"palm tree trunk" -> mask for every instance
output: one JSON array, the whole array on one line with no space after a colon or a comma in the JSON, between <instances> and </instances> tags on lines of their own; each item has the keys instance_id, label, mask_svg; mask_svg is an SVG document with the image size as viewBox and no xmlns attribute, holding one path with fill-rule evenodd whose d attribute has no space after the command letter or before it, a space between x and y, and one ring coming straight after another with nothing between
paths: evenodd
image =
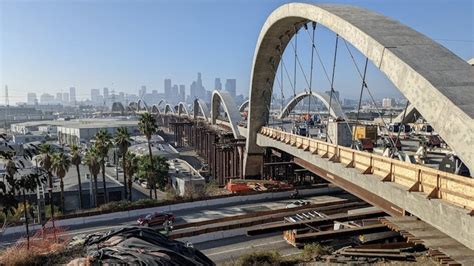
<instances>
[{"instance_id":1,"label":"palm tree trunk","mask_svg":"<svg viewBox=\"0 0 474 266\"><path fill-rule=\"evenodd\" d=\"M150 160L150 163L152 171L154 170L153 158L152 151L151 147L150 138L147 138L148 147ZM150 176L148 182L150 189L150 198L152 198L152 191L155 186L155 185L151 177ZM148 173L149 175L152 173Z\"/></svg>"},{"instance_id":2,"label":"palm tree trunk","mask_svg":"<svg viewBox=\"0 0 474 266\"><path fill-rule=\"evenodd\" d=\"M128 198L129 196L129 201L132 201L132 184L133 186L132 181L132 176L129 176L128 181L128 187L129 191Z\"/></svg>"},{"instance_id":3,"label":"palm tree trunk","mask_svg":"<svg viewBox=\"0 0 474 266\"><path fill-rule=\"evenodd\" d=\"M63 177L60 177L60 197L61 197L60 201L61 207L61 211L64 215L65 211L64 200L64 184Z\"/></svg>"},{"instance_id":4,"label":"palm tree trunk","mask_svg":"<svg viewBox=\"0 0 474 266\"><path fill-rule=\"evenodd\" d=\"M23 202L24 208L25 224L26 228L27 242L27 250L29 250L30 244L29 229L29 225L27 209L26 200L25 190L23 188Z\"/></svg>"},{"instance_id":5,"label":"palm tree trunk","mask_svg":"<svg viewBox=\"0 0 474 266\"><path fill-rule=\"evenodd\" d=\"M154 191L155 199L157 199L157 188L155 184L154 186Z\"/></svg>"},{"instance_id":6,"label":"palm tree trunk","mask_svg":"<svg viewBox=\"0 0 474 266\"><path fill-rule=\"evenodd\" d=\"M149 152L150 160L151 169L154 169L154 165L152 151L151 146L150 139L147 138L148 148Z\"/></svg>"},{"instance_id":7,"label":"palm tree trunk","mask_svg":"<svg viewBox=\"0 0 474 266\"><path fill-rule=\"evenodd\" d=\"M83 207L82 190L81 178L80 173L80 169L79 165L76 165L76 169L78 178L79 196L80 209L84 208Z\"/></svg>"},{"instance_id":8,"label":"palm tree trunk","mask_svg":"<svg viewBox=\"0 0 474 266\"><path fill-rule=\"evenodd\" d=\"M105 203L108 203L108 197L106 184L105 171L105 163L103 160L102 165L102 171L103 185L104 195L104 199Z\"/></svg>"},{"instance_id":9,"label":"palm tree trunk","mask_svg":"<svg viewBox=\"0 0 474 266\"><path fill-rule=\"evenodd\" d=\"M125 153L123 153L122 158L123 177L124 179L124 199L126 200L128 197L127 180L126 169L126 162Z\"/></svg>"},{"instance_id":10,"label":"palm tree trunk","mask_svg":"<svg viewBox=\"0 0 474 266\"><path fill-rule=\"evenodd\" d=\"M53 194L53 182L52 175L50 171L48 171L49 190L50 205L50 209L51 217L50 217L52 221L54 236L56 240L55 222L54 219L54 211Z\"/></svg>"},{"instance_id":11,"label":"palm tree trunk","mask_svg":"<svg viewBox=\"0 0 474 266\"><path fill-rule=\"evenodd\" d=\"M98 187L97 174L94 174L94 193L93 191L94 195L95 203L95 207L98 207Z\"/></svg>"}]
</instances>

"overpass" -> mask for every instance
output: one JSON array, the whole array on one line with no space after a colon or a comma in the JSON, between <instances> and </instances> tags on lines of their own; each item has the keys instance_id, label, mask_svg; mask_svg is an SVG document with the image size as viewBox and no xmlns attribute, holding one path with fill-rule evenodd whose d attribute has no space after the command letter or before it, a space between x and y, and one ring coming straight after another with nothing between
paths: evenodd
<instances>
[{"instance_id":1,"label":"overpass","mask_svg":"<svg viewBox=\"0 0 474 266\"><path fill-rule=\"evenodd\" d=\"M336 34L336 46L338 40L351 44L381 71L402 93L412 105L434 128L470 169L474 173L474 69L469 64L429 38L398 22L364 9L346 5L322 5L291 3L282 6L274 11L264 24L257 42L253 63L248 103L239 107L222 92L214 92L211 99L197 99L189 112L175 110L171 104L167 104L163 112L157 113L163 126L169 129L174 135L177 145L187 145L195 148L200 155L208 161L209 173L222 184L233 178L259 178L264 175L267 154L268 150L280 152L294 163L339 186L394 216L413 215L426 222L470 248L474 250L474 179L446 173L417 164L412 164L285 132L269 125L270 109L277 65L281 62L283 52L300 30L308 30L307 24L324 26ZM239 112L248 108L248 122L239 121ZM141 103L134 103L129 106L140 110ZM368 87L362 76L362 88ZM327 105L330 112L333 106L330 101ZM186 108L183 103L178 109ZM210 112L206 102L211 104Z\"/></svg>"}]
</instances>

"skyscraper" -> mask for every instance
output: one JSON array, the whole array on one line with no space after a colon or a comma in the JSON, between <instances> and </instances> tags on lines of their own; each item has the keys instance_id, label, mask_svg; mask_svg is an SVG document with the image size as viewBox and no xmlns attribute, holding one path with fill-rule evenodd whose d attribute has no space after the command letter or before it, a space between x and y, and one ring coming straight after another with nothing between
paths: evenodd
<instances>
[{"instance_id":1,"label":"skyscraper","mask_svg":"<svg viewBox=\"0 0 474 266\"><path fill-rule=\"evenodd\" d=\"M58 92L60 93L56 93L56 102L58 103L62 103L62 93Z\"/></svg>"},{"instance_id":2,"label":"skyscraper","mask_svg":"<svg viewBox=\"0 0 474 266\"><path fill-rule=\"evenodd\" d=\"M100 90L98 89L91 89L91 102L93 102L95 104L99 104L100 100L101 96L100 98Z\"/></svg>"},{"instance_id":3,"label":"skyscraper","mask_svg":"<svg viewBox=\"0 0 474 266\"><path fill-rule=\"evenodd\" d=\"M215 78L215 84L214 89L217 90L222 90L222 84L220 78Z\"/></svg>"},{"instance_id":4,"label":"skyscraper","mask_svg":"<svg viewBox=\"0 0 474 266\"><path fill-rule=\"evenodd\" d=\"M104 87L103 89L103 93L104 101L108 102L109 98L109 91L107 87Z\"/></svg>"},{"instance_id":5,"label":"skyscraper","mask_svg":"<svg viewBox=\"0 0 474 266\"><path fill-rule=\"evenodd\" d=\"M169 100L171 96L171 93L172 83L171 79L165 79L164 82L164 92L166 100Z\"/></svg>"},{"instance_id":6,"label":"skyscraper","mask_svg":"<svg viewBox=\"0 0 474 266\"><path fill-rule=\"evenodd\" d=\"M225 86L225 90L231 95L234 100L236 96L236 79L227 79L226 82Z\"/></svg>"},{"instance_id":7,"label":"skyscraper","mask_svg":"<svg viewBox=\"0 0 474 266\"><path fill-rule=\"evenodd\" d=\"M146 92L146 86L142 85L140 90L139 91L139 98L141 99L145 96ZM104 96L105 98L105 95Z\"/></svg>"},{"instance_id":8,"label":"skyscraper","mask_svg":"<svg viewBox=\"0 0 474 266\"><path fill-rule=\"evenodd\" d=\"M185 89L185 85L179 85L179 101L184 102L185 102L186 98Z\"/></svg>"},{"instance_id":9,"label":"skyscraper","mask_svg":"<svg viewBox=\"0 0 474 266\"><path fill-rule=\"evenodd\" d=\"M47 93L43 93L40 97L40 100L41 104L46 104L46 105L54 103L54 96Z\"/></svg>"},{"instance_id":10,"label":"skyscraper","mask_svg":"<svg viewBox=\"0 0 474 266\"><path fill-rule=\"evenodd\" d=\"M37 102L37 97L36 93L28 93L27 96L27 105L35 105Z\"/></svg>"},{"instance_id":11,"label":"skyscraper","mask_svg":"<svg viewBox=\"0 0 474 266\"><path fill-rule=\"evenodd\" d=\"M69 90L69 99L72 105L75 106L76 102L76 91L75 87L70 87Z\"/></svg>"},{"instance_id":12,"label":"skyscraper","mask_svg":"<svg viewBox=\"0 0 474 266\"><path fill-rule=\"evenodd\" d=\"M69 104L69 99L70 101L69 96L70 98L69 94L70 93L63 93L62 96L62 103L65 104Z\"/></svg>"}]
</instances>

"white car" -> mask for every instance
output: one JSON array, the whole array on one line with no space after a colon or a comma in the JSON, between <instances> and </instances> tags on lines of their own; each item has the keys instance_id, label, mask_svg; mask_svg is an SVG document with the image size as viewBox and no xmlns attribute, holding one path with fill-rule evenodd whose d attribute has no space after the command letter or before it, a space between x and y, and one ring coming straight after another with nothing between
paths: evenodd
<instances>
[{"instance_id":1,"label":"white car","mask_svg":"<svg viewBox=\"0 0 474 266\"><path fill-rule=\"evenodd\" d=\"M307 205L311 204L310 203L309 201L302 200L299 200L295 201L287 205L286 208L295 208Z\"/></svg>"}]
</instances>

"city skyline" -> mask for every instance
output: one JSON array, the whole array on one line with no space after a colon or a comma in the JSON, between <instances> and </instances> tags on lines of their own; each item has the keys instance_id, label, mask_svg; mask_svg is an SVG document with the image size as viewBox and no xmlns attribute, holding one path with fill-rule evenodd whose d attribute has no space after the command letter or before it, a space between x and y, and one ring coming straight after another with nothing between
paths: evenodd
<instances>
[{"instance_id":1,"label":"city skyline","mask_svg":"<svg viewBox=\"0 0 474 266\"><path fill-rule=\"evenodd\" d=\"M247 94L256 38L267 15L284 2L278 0L261 2L229 1L224 5L214 5L213 1L204 1L197 3L191 1L161 2L75 2L69 3L1 1L0 37L2 41L0 52L0 83L3 89L6 84L10 89L10 104L26 101L28 91L40 94L52 91L67 93L70 87L75 87L77 100L87 98L91 88L107 88L133 95L143 83L149 88L160 90L164 78L171 78L178 84L190 85L198 70L202 73L204 86L211 91L216 77L231 77L239 80L236 94ZM466 31L473 28L472 1L458 1L454 4L441 1L385 1L379 4L372 1L335 1L334 2L351 4L370 9L405 23L439 42L465 60L474 57L473 43ZM348 57L342 58L336 77L347 76L344 80L336 80L336 87L341 93L342 98L355 98L357 79L353 72ZM369 82L378 89L374 92L378 98L400 96L386 78L369 66ZM321 44L325 64L329 65L332 46L331 36L325 28L317 36L325 39ZM315 83L320 91L328 90L320 72L315 75ZM159 26L168 24L164 22L179 15L181 19L177 27ZM216 30L215 21L229 22L220 30ZM239 15L244 9L250 19L241 20ZM300 56L308 61L308 50ZM0 93L0 102L5 103L4 93ZM194 5L199 5L199 12L194 12ZM447 16L441 24L437 19ZM298 82L301 87L303 83L301 75ZM284 92L291 94L287 85Z\"/></svg>"}]
</instances>

